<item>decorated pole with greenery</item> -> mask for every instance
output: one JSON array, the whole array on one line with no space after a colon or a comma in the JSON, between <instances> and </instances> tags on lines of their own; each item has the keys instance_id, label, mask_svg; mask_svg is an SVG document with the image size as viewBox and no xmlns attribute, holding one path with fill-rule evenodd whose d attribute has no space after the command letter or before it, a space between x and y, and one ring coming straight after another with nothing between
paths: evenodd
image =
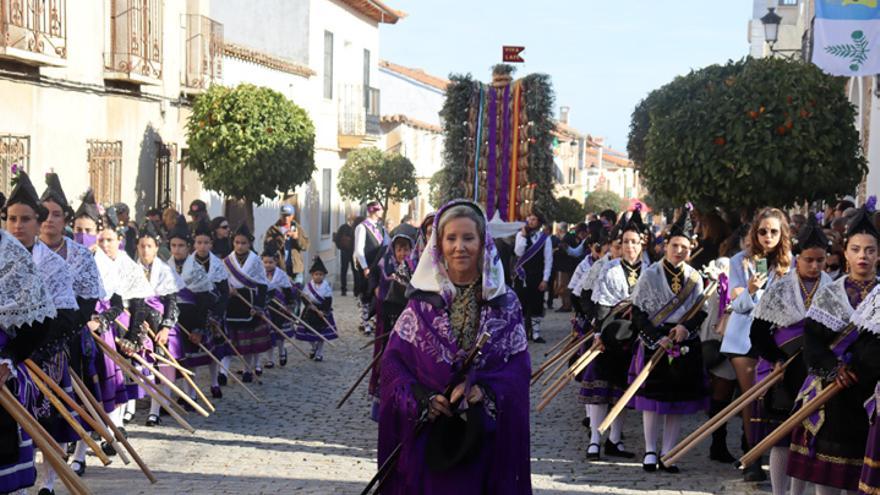
<instances>
[{"instance_id":1,"label":"decorated pole with greenery","mask_svg":"<svg viewBox=\"0 0 880 495\"><path fill-rule=\"evenodd\" d=\"M763 206L787 207L804 201L829 200L853 192L866 172L866 164L854 125L855 109L845 96L845 79L829 76L812 64L775 58L749 59L707 67L679 77L648 95L636 108L632 117L628 151L653 197L663 203L682 204L689 200L699 207L720 207L731 212L749 213Z\"/></svg>"},{"instance_id":2,"label":"decorated pole with greenery","mask_svg":"<svg viewBox=\"0 0 880 495\"><path fill-rule=\"evenodd\" d=\"M338 184L338 189L342 197L363 202L378 201L383 205L383 219L391 201L397 202L408 201L416 197L419 193L415 173L415 167L409 159L397 153L384 153L376 148L362 148L350 152L345 163L340 170Z\"/></svg>"},{"instance_id":3,"label":"decorated pole with greenery","mask_svg":"<svg viewBox=\"0 0 880 495\"><path fill-rule=\"evenodd\" d=\"M275 90L248 84L242 84L233 88L215 85L196 98L187 126L189 154L186 165L195 170L206 188L220 193L229 198L243 201L247 209L249 225L253 225L251 203L261 204L265 200L290 191L309 180L315 170L314 155L314 126L306 111Z\"/></svg>"}]
</instances>

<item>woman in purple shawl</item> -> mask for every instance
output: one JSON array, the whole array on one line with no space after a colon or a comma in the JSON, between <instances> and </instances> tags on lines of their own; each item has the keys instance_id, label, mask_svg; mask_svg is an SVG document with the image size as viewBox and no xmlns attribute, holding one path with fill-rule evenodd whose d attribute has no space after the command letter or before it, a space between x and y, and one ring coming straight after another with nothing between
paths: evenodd
<instances>
[{"instance_id":1,"label":"woman in purple shawl","mask_svg":"<svg viewBox=\"0 0 880 495\"><path fill-rule=\"evenodd\" d=\"M434 230L411 281L413 294L395 326L382 359L379 422L378 461L381 466L398 444L402 444L400 455L381 485L382 494L530 494L529 395L530 363L520 305L513 291L505 285L503 268L493 242L486 230L486 216L477 204L459 199L444 206L435 217ZM462 382L456 385L449 401L441 394L478 338L485 331L490 337ZM455 434L441 427L459 415L467 415L467 427ZM413 432L421 416L429 422L414 439ZM461 405L453 406L460 397Z\"/></svg>"}]
</instances>

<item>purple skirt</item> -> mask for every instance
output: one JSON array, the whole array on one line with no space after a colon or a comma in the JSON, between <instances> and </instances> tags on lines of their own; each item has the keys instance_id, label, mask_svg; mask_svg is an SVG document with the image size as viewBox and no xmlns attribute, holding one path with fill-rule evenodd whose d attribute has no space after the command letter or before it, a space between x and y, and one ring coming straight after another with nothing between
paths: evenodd
<instances>
[{"instance_id":1,"label":"purple skirt","mask_svg":"<svg viewBox=\"0 0 880 495\"><path fill-rule=\"evenodd\" d=\"M286 323L286 324L278 326L283 332L287 337L294 338L296 335L296 331L290 323ZM272 330L272 342L273 346L277 346L279 343L287 341L277 332Z\"/></svg>"},{"instance_id":2,"label":"purple skirt","mask_svg":"<svg viewBox=\"0 0 880 495\"><path fill-rule=\"evenodd\" d=\"M254 323L246 323L242 324L231 322L227 322L227 335L241 354L245 355L258 354L266 351L272 348L272 339L270 333L275 331L269 329L264 322L254 325Z\"/></svg>"},{"instance_id":3,"label":"purple skirt","mask_svg":"<svg viewBox=\"0 0 880 495\"><path fill-rule=\"evenodd\" d=\"M298 340L308 342L315 342L323 340L310 330L301 325L297 325L295 332L295 338ZM337 336L333 329L321 320L321 324L317 325L309 323L315 330L328 340L332 340L337 338ZM331 324L334 328L336 325L332 313L329 313L324 316Z\"/></svg>"},{"instance_id":4,"label":"purple skirt","mask_svg":"<svg viewBox=\"0 0 880 495\"><path fill-rule=\"evenodd\" d=\"M111 359L98 349L96 357L96 369L100 390L100 398L102 401L105 412L111 412L118 406L126 403L129 397L125 376L121 368ZM112 325L107 331L99 336L111 349L116 350L117 348L115 341L116 329L116 325ZM124 313L119 316L121 321L124 316L127 320L128 315Z\"/></svg>"},{"instance_id":5,"label":"purple skirt","mask_svg":"<svg viewBox=\"0 0 880 495\"><path fill-rule=\"evenodd\" d=\"M581 388L579 396L581 403L586 404L614 404L623 394L623 389L602 378L599 372L599 363L594 361L584 370L581 381Z\"/></svg>"},{"instance_id":6,"label":"purple skirt","mask_svg":"<svg viewBox=\"0 0 880 495\"><path fill-rule=\"evenodd\" d=\"M699 338L689 342L690 352L669 362L667 358L662 358L634 397L633 405L636 410L663 414L686 415L708 410L710 400L706 392L708 380L702 362ZM645 352L645 346L640 343L630 365L629 374L629 383L633 382L650 358Z\"/></svg>"},{"instance_id":7,"label":"purple skirt","mask_svg":"<svg viewBox=\"0 0 880 495\"><path fill-rule=\"evenodd\" d=\"M57 443L75 442L81 438L73 428L50 403L48 398L40 394L38 401L43 403L38 408L42 414L38 419L47 431ZM68 367L68 361L64 353L58 353L55 357L43 363L40 368L70 397L74 399L74 393ZM82 425L87 426L83 419L65 403L65 407L68 413Z\"/></svg>"},{"instance_id":8,"label":"purple skirt","mask_svg":"<svg viewBox=\"0 0 880 495\"><path fill-rule=\"evenodd\" d=\"M184 350L184 356L181 364L190 369L209 365L214 363L213 359L199 346L190 342L188 338L184 338L182 342ZM219 359L221 357L219 353L217 341L221 339L217 339L210 333L207 335L203 335L201 344ZM223 348L228 349L228 345L223 344Z\"/></svg>"}]
</instances>

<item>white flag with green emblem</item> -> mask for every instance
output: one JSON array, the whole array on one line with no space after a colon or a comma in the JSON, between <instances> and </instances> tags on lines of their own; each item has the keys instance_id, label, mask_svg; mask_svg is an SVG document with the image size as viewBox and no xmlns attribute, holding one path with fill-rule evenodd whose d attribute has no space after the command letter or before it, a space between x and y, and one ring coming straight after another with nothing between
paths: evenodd
<instances>
[{"instance_id":1,"label":"white flag with green emblem","mask_svg":"<svg viewBox=\"0 0 880 495\"><path fill-rule=\"evenodd\" d=\"M877 0L816 0L816 14L814 22L814 41L812 62L829 74L844 76L853 76L874 75L880 73L880 11Z\"/></svg>"}]
</instances>

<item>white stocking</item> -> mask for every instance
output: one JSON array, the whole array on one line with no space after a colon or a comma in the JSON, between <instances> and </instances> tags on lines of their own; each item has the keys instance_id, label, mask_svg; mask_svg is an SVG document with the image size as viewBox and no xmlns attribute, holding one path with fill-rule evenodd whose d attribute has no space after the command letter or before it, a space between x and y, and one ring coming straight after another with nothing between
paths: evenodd
<instances>
[{"instance_id":1,"label":"white stocking","mask_svg":"<svg viewBox=\"0 0 880 495\"><path fill-rule=\"evenodd\" d=\"M46 462L44 462L46 475L43 482L43 487L44 487L51 491L54 490L54 485L57 478L57 475L53 468ZM65 444L62 443L62 448Z\"/></svg>"},{"instance_id":2,"label":"white stocking","mask_svg":"<svg viewBox=\"0 0 880 495\"><path fill-rule=\"evenodd\" d=\"M81 440L77 442L75 451L73 455L73 460L75 461L84 462L87 450L87 444Z\"/></svg>"},{"instance_id":3,"label":"white stocking","mask_svg":"<svg viewBox=\"0 0 880 495\"><path fill-rule=\"evenodd\" d=\"M218 365L212 361L208 366L209 371L209 375L211 378L211 387L219 387L218 376Z\"/></svg>"},{"instance_id":4,"label":"white stocking","mask_svg":"<svg viewBox=\"0 0 880 495\"><path fill-rule=\"evenodd\" d=\"M599 426L605 418L607 414L608 408L608 404L590 404L589 406L591 421L591 434L590 443L599 445L601 442L601 434L599 431Z\"/></svg>"},{"instance_id":5,"label":"white stocking","mask_svg":"<svg viewBox=\"0 0 880 495\"><path fill-rule=\"evenodd\" d=\"M769 459L769 468L772 491L773 495L786 495L789 483L789 478L786 473L786 468L789 449L785 447L773 447L770 452Z\"/></svg>"},{"instance_id":6,"label":"white stocking","mask_svg":"<svg viewBox=\"0 0 880 495\"><path fill-rule=\"evenodd\" d=\"M645 446L645 452L657 452L656 446L659 433L661 416L657 413L649 411L643 411L643 423Z\"/></svg>"},{"instance_id":7,"label":"white stocking","mask_svg":"<svg viewBox=\"0 0 880 495\"><path fill-rule=\"evenodd\" d=\"M805 491L807 482L803 480L791 477L790 478L790 495L802 495Z\"/></svg>"},{"instance_id":8,"label":"white stocking","mask_svg":"<svg viewBox=\"0 0 880 495\"><path fill-rule=\"evenodd\" d=\"M109 413L109 416L114 425L118 427L123 427L123 415L127 405L119 405L114 410Z\"/></svg>"},{"instance_id":9,"label":"white stocking","mask_svg":"<svg viewBox=\"0 0 880 495\"><path fill-rule=\"evenodd\" d=\"M173 367L167 366L160 366L158 370L161 374L167 378L173 383L176 376L176 371ZM161 403L154 398L151 398L150 414L159 415ZM171 398L171 387L163 383L160 386L162 391ZM156 376L155 381L157 384L162 383Z\"/></svg>"},{"instance_id":10,"label":"white stocking","mask_svg":"<svg viewBox=\"0 0 880 495\"><path fill-rule=\"evenodd\" d=\"M672 449L677 443L680 432L681 420L681 416L677 415L669 414L664 416L664 421L663 444L661 455L672 450Z\"/></svg>"},{"instance_id":11,"label":"white stocking","mask_svg":"<svg viewBox=\"0 0 880 495\"><path fill-rule=\"evenodd\" d=\"M590 405L588 404L585 405L585 410L586 418L590 418Z\"/></svg>"},{"instance_id":12,"label":"white stocking","mask_svg":"<svg viewBox=\"0 0 880 495\"><path fill-rule=\"evenodd\" d=\"M221 363L224 371L220 371L225 374L229 369L231 362L231 357L229 356L223 356L225 357L221 358Z\"/></svg>"},{"instance_id":13,"label":"white stocking","mask_svg":"<svg viewBox=\"0 0 880 495\"><path fill-rule=\"evenodd\" d=\"M609 439L611 443L616 445L621 442L622 438L623 420L623 413L622 413L612 422L609 435Z\"/></svg>"}]
</instances>

